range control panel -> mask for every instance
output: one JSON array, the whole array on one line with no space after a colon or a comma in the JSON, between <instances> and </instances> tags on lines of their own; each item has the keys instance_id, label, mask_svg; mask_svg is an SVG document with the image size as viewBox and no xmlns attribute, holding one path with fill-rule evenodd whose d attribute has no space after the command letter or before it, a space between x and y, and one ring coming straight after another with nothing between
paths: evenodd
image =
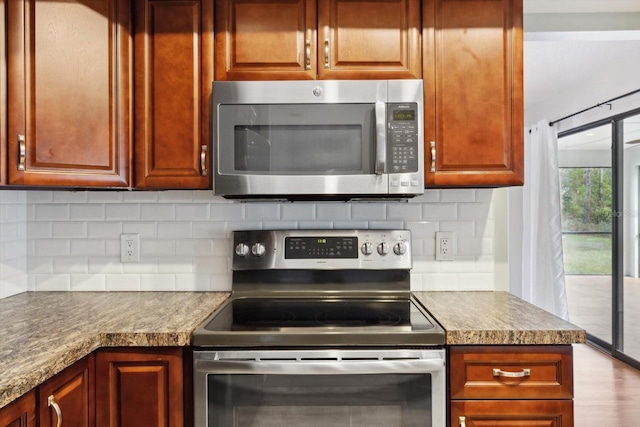
<instances>
[{"instance_id":1,"label":"range control panel","mask_svg":"<svg viewBox=\"0 0 640 427\"><path fill-rule=\"evenodd\" d=\"M235 231L233 237L233 270L252 269L408 269L412 267L411 255L410 232L406 230L256 230L252 231Z\"/></svg>"}]
</instances>

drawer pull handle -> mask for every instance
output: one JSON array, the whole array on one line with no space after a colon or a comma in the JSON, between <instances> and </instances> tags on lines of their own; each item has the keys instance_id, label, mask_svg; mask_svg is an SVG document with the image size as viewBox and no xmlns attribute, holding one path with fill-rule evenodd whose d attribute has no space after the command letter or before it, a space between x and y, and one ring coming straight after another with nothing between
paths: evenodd
<instances>
[{"instance_id":1,"label":"drawer pull handle","mask_svg":"<svg viewBox=\"0 0 640 427\"><path fill-rule=\"evenodd\" d=\"M324 68L329 70L330 66L330 55L329 44L329 40L327 37L324 42L324 58L325 56L324 63Z\"/></svg>"},{"instance_id":2,"label":"drawer pull handle","mask_svg":"<svg viewBox=\"0 0 640 427\"><path fill-rule=\"evenodd\" d=\"M466 417L464 416L460 416L459 419L459 427L466 427Z\"/></svg>"},{"instance_id":3,"label":"drawer pull handle","mask_svg":"<svg viewBox=\"0 0 640 427\"><path fill-rule=\"evenodd\" d=\"M522 371L518 372L509 372L494 368L493 371L493 377L497 377L518 378L527 377L531 375L530 369L523 369Z\"/></svg>"},{"instance_id":4,"label":"drawer pull handle","mask_svg":"<svg viewBox=\"0 0 640 427\"><path fill-rule=\"evenodd\" d=\"M305 69L307 70L311 70L311 42L308 38L305 43Z\"/></svg>"},{"instance_id":5,"label":"drawer pull handle","mask_svg":"<svg viewBox=\"0 0 640 427\"><path fill-rule=\"evenodd\" d=\"M57 402L56 401L54 395L50 395L48 398L48 406L53 408L56 414L57 418L57 422L56 427L61 427L62 425L62 414L61 409Z\"/></svg>"}]
</instances>

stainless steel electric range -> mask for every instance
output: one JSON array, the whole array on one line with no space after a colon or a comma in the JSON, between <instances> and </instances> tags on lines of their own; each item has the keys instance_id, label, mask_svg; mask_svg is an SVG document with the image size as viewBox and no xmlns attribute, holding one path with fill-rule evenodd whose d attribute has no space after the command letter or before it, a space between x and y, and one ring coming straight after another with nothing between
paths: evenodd
<instances>
[{"instance_id":1,"label":"stainless steel electric range","mask_svg":"<svg viewBox=\"0 0 640 427\"><path fill-rule=\"evenodd\" d=\"M330 426L350 425L416 427L445 425L444 331L410 292L411 243L409 230L258 230L233 232L232 297L211 315L194 334L194 409L196 426L217 427L279 426L283 424Z\"/></svg>"}]
</instances>

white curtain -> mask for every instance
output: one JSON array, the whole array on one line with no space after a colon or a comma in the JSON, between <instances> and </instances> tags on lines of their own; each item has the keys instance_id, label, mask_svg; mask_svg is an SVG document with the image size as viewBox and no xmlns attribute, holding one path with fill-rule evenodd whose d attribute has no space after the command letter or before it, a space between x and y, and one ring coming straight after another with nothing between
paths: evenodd
<instances>
[{"instance_id":1,"label":"white curtain","mask_svg":"<svg viewBox=\"0 0 640 427\"><path fill-rule=\"evenodd\" d=\"M545 119L532 126L530 134L525 132L525 183L523 189L523 235L522 258L522 298L564 319L569 321L564 276L562 245L561 216L559 178L557 154L557 132Z\"/></svg>"}]
</instances>

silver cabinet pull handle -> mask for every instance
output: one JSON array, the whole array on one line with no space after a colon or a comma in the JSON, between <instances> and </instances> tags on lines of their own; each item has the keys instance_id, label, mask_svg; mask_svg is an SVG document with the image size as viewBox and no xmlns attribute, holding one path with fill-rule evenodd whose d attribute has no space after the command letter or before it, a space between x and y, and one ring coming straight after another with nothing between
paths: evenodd
<instances>
[{"instance_id":1,"label":"silver cabinet pull handle","mask_svg":"<svg viewBox=\"0 0 640 427\"><path fill-rule=\"evenodd\" d=\"M435 141L431 141L430 143L431 159L431 163L430 172L435 174L436 170L436 145Z\"/></svg>"},{"instance_id":2,"label":"silver cabinet pull handle","mask_svg":"<svg viewBox=\"0 0 640 427\"><path fill-rule=\"evenodd\" d=\"M201 174L202 176L206 176L208 175L208 171L206 161L206 156L208 148L206 145L202 145L201 148L200 158Z\"/></svg>"},{"instance_id":3,"label":"silver cabinet pull handle","mask_svg":"<svg viewBox=\"0 0 640 427\"><path fill-rule=\"evenodd\" d=\"M460 416L459 419L459 427L466 427L466 417L464 416Z\"/></svg>"},{"instance_id":4,"label":"silver cabinet pull handle","mask_svg":"<svg viewBox=\"0 0 640 427\"><path fill-rule=\"evenodd\" d=\"M26 139L24 135L18 135L17 141L18 139L19 153L17 169L20 171L24 171L26 167Z\"/></svg>"},{"instance_id":5,"label":"silver cabinet pull handle","mask_svg":"<svg viewBox=\"0 0 640 427\"><path fill-rule=\"evenodd\" d=\"M493 376L496 377L518 378L526 377L530 376L530 369L523 369L522 371L518 372L514 372L502 371L504 370L494 368L493 371Z\"/></svg>"},{"instance_id":6,"label":"silver cabinet pull handle","mask_svg":"<svg viewBox=\"0 0 640 427\"><path fill-rule=\"evenodd\" d=\"M56 427L61 427L62 425L62 414L61 409L57 402L56 401L54 395L50 395L48 398L48 406L53 408L56 414L57 418L57 422Z\"/></svg>"},{"instance_id":7,"label":"silver cabinet pull handle","mask_svg":"<svg viewBox=\"0 0 640 427\"><path fill-rule=\"evenodd\" d=\"M326 69L330 68L329 62L330 64L329 53L329 40L327 37L324 42L324 55L325 57L324 66Z\"/></svg>"},{"instance_id":8,"label":"silver cabinet pull handle","mask_svg":"<svg viewBox=\"0 0 640 427\"><path fill-rule=\"evenodd\" d=\"M305 66L306 70L311 70L311 41L307 38L305 45L305 61L306 65Z\"/></svg>"}]
</instances>

